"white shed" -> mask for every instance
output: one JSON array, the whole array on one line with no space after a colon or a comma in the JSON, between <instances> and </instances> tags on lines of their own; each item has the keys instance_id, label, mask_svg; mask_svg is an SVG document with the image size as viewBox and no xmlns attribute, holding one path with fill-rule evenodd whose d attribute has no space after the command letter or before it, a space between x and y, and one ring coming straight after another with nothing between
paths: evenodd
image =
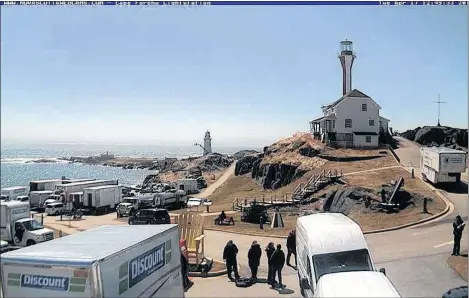
<instances>
[{"instance_id":1,"label":"white shed","mask_svg":"<svg viewBox=\"0 0 469 298\"><path fill-rule=\"evenodd\" d=\"M387 132L389 132L389 124L390 120L381 116L379 116L379 123L380 131Z\"/></svg>"}]
</instances>

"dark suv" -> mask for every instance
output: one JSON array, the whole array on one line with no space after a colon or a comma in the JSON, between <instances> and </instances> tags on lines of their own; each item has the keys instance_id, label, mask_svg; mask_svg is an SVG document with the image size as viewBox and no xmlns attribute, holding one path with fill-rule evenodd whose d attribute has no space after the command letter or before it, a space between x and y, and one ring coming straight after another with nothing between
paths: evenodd
<instances>
[{"instance_id":1,"label":"dark suv","mask_svg":"<svg viewBox=\"0 0 469 298\"><path fill-rule=\"evenodd\" d=\"M137 212L134 216L129 217L128 224L131 225L155 224L170 224L170 217L168 211L165 209L142 209Z\"/></svg>"}]
</instances>

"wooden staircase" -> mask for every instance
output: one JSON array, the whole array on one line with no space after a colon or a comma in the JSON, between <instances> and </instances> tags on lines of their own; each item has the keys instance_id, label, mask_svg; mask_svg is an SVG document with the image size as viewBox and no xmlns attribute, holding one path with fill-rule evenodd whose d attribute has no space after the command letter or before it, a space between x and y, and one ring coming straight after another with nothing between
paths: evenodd
<instances>
[{"instance_id":1,"label":"wooden staircase","mask_svg":"<svg viewBox=\"0 0 469 298\"><path fill-rule=\"evenodd\" d=\"M343 176L342 171L336 171L338 170L332 171L330 170L326 173L325 169L321 174L317 175L313 175L306 183L299 184L295 189L291 198L290 202L301 202L305 198L318 191L319 185L334 180L338 179Z\"/></svg>"}]
</instances>

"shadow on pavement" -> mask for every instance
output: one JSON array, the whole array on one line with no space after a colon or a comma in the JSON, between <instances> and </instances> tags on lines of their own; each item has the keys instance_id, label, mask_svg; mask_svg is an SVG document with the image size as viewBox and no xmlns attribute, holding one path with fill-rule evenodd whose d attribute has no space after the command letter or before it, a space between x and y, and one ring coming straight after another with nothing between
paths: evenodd
<instances>
[{"instance_id":1,"label":"shadow on pavement","mask_svg":"<svg viewBox=\"0 0 469 298\"><path fill-rule=\"evenodd\" d=\"M419 226L411 228L412 229L420 229L424 228L425 229L429 227L436 226L441 224L452 223L454 220L455 215L454 217L442 219L435 222L433 222ZM465 221L468 221L468 217L466 216L461 218ZM448 230L450 231L451 234L452 232L452 230Z\"/></svg>"},{"instance_id":2,"label":"shadow on pavement","mask_svg":"<svg viewBox=\"0 0 469 298\"><path fill-rule=\"evenodd\" d=\"M256 282L256 283L267 284L267 279L265 278L258 278Z\"/></svg>"},{"instance_id":3,"label":"shadow on pavement","mask_svg":"<svg viewBox=\"0 0 469 298\"><path fill-rule=\"evenodd\" d=\"M291 289L285 288L281 288L283 289L277 289L278 293L283 295L287 295L295 293L295 291Z\"/></svg>"},{"instance_id":4,"label":"shadow on pavement","mask_svg":"<svg viewBox=\"0 0 469 298\"><path fill-rule=\"evenodd\" d=\"M437 188L445 191L449 193L458 194L467 194L468 192L468 186L466 183L462 182L461 182L457 184L453 183L445 185L443 184L437 185L433 185Z\"/></svg>"}]
</instances>

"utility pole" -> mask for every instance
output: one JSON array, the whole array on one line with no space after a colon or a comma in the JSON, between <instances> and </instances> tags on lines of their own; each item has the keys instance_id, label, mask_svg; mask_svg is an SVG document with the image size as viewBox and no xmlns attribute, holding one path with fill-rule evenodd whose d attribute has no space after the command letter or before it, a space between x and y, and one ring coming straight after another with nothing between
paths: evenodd
<instances>
[{"instance_id":1,"label":"utility pole","mask_svg":"<svg viewBox=\"0 0 469 298\"><path fill-rule=\"evenodd\" d=\"M440 101L440 94L438 94L438 101L433 101L433 103L437 103L438 105L438 122L437 126L439 127L441 126L440 123L440 106L443 102L443 104L447 103L443 101Z\"/></svg>"}]
</instances>

